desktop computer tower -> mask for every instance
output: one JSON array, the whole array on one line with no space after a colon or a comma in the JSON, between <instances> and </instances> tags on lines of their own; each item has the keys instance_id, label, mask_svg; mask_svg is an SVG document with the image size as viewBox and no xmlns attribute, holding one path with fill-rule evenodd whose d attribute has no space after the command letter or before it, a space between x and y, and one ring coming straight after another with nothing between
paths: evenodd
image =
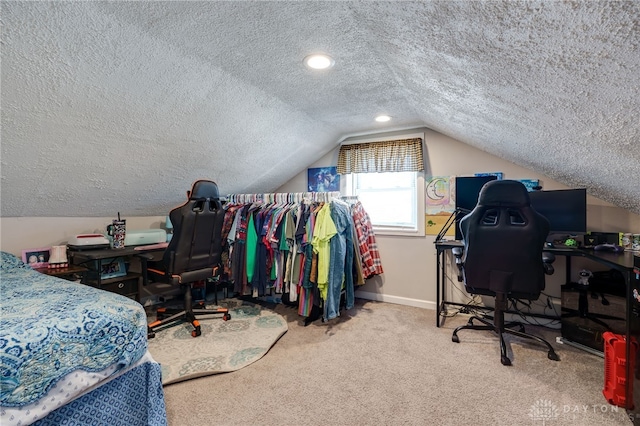
<instances>
[{"instance_id":1,"label":"desktop computer tower","mask_svg":"<svg viewBox=\"0 0 640 426\"><path fill-rule=\"evenodd\" d=\"M562 287L562 337L569 343L575 343L594 352L602 353L605 359L605 397L610 396L617 397L620 406L627 406L626 412L634 426L640 426L640 270L640 252L633 257L633 267L628 290L621 274L614 270L594 273L587 288L577 287L575 282ZM614 340L603 338L612 335L606 331L617 334ZM605 350L609 351L609 359L603 354ZM627 344L625 340L628 331L630 338ZM614 371L613 366L622 367ZM628 313L629 322L625 321Z\"/></svg>"},{"instance_id":2,"label":"desktop computer tower","mask_svg":"<svg viewBox=\"0 0 640 426\"><path fill-rule=\"evenodd\" d=\"M608 332L625 335L627 328L627 310L632 308L630 301L626 298L626 287L624 279L621 273L615 270L595 272L586 285L574 282L565 284L561 288L562 309L561 318L561 332L563 340L576 344L600 355L604 355L604 342L603 333Z\"/></svg>"},{"instance_id":3,"label":"desktop computer tower","mask_svg":"<svg viewBox=\"0 0 640 426\"><path fill-rule=\"evenodd\" d=\"M631 410L635 409L634 392L634 381L633 373L635 370L636 359L638 351L638 341L632 337L628 342L625 335L619 335L608 331L603 334L604 342L605 374L603 394L608 402L613 405ZM629 353L629 361L627 358L627 349Z\"/></svg>"}]
</instances>

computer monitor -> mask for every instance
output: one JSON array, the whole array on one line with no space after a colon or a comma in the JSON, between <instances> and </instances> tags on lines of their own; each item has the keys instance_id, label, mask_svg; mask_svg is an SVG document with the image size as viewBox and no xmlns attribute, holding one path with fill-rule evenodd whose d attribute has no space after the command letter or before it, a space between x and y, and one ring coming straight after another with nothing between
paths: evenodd
<instances>
[{"instance_id":1,"label":"computer monitor","mask_svg":"<svg viewBox=\"0 0 640 426\"><path fill-rule=\"evenodd\" d=\"M461 218L475 208L481 188L488 182L497 179L497 176L491 175L486 176L456 177L455 190L456 211L460 212L456 218L455 227L455 240L461 240L462 238L461 232L459 228L459 222Z\"/></svg>"},{"instance_id":2,"label":"computer monitor","mask_svg":"<svg viewBox=\"0 0 640 426\"><path fill-rule=\"evenodd\" d=\"M573 235L587 233L587 216L586 189L581 189L554 190L546 191L534 191L529 193L532 207L538 212L548 219L550 226L550 234L566 234Z\"/></svg>"}]
</instances>

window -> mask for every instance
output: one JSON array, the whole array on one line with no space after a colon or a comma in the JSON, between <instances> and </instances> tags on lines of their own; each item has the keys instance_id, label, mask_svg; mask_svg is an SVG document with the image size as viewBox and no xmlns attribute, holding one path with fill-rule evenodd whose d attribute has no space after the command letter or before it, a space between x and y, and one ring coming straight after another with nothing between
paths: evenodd
<instances>
[{"instance_id":1,"label":"window","mask_svg":"<svg viewBox=\"0 0 640 426\"><path fill-rule=\"evenodd\" d=\"M347 195L357 196L370 217L374 230L381 234L424 235L424 182L422 170L422 138L374 142L345 145L341 147L338 160L338 171L342 173L345 179L345 188Z\"/></svg>"},{"instance_id":2,"label":"window","mask_svg":"<svg viewBox=\"0 0 640 426\"><path fill-rule=\"evenodd\" d=\"M389 172L385 173L356 173L347 175L346 184L346 191L348 195L355 195L362 204L367 212L376 231L381 232L417 232L420 227L418 222L419 212L418 172Z\"/></svg>"}]
</instances>

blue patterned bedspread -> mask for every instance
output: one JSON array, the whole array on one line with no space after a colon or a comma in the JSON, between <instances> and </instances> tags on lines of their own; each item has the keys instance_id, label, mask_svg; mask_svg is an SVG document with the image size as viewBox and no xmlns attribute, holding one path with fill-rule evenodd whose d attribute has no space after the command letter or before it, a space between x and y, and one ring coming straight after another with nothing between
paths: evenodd
<instances>
[{"instance_id":1,"label":"blue patterned bedspread","mask_svg":"<svg viewBox=\"0 0 640 426\"><path fill-rule=\"evenodd\" d=\"M84 285L39 273L9 253L1 252L0 265L0 406L17 407L31 403L39 399L62 377L75 370L82 370L92 372L100 371L113 364L118 366L117 371L132 364L143 356L147 348L147 321L144 309L139 303L126 297Z\"/></svg>"}]
</instances>

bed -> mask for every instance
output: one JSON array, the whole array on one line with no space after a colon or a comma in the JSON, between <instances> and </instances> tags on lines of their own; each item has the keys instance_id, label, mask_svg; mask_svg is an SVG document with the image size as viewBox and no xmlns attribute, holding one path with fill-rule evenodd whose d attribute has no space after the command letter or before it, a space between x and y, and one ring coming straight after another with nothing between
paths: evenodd
<instances>
[{"instance_id":1,"label":"bed","mask_svg":"<svg viewBox=\"0 0 640 426\"><path fill-rule=\"evenodd\" d=\"M143 306L127 297L39 273L12 254L0 251L0 422L3 426L14 425L107 425L111 426L152 425L166 425L166 415L159 364L152 358L147 349L147 319Z\"/></svg>"}]
</instances>

